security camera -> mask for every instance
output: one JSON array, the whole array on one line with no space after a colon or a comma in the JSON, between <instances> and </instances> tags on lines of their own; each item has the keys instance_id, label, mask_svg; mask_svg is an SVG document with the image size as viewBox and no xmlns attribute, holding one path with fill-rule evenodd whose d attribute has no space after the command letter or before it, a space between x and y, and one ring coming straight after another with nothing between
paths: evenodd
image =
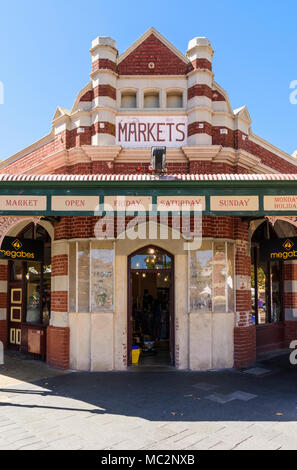
<instances>
[{"instance_id":1,"label":"security camera","mask_svg":"<svg viewBox=\"0 0 297 470\"><path fill-rule=\"evenodd\" d=\"M151 168L157 173L164 173L167 171L166 168L166 147L152 147L151 160Z\"/></svg>"}]
</instances>

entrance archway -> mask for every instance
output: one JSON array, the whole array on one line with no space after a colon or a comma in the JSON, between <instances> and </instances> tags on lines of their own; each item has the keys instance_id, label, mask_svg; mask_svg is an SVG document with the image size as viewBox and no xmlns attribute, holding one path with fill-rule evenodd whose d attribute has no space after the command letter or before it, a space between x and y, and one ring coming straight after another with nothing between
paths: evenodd
<instances>
[{"instance_id":1,"label":"entrance archway","mask_svg":"<svg viewBox=\"0 0 297 470\"><path fill-rule=\"evenodd\" d=\"M8 259L8 282L7 327L8 335L7 342L8 348L31 354L35 357L45 360L46 350L46 329L49 323L51 310L50 306L51 290L51 237L47 230L39 223L24 221L21 228L17 226L7 234L2 243L10 243L12 239L16 250L29 250L33 253L24 251L23 255Z\"/></svg>"},{"instance_id":2,"label":"entrance archway","mask_svg":"<svg viewBox=\"0 0 297 470\"><path fill-rule=\"evenodd\" d=\"M134 364L145 365L174 365L174 348L175 344L174 331L174 256L161 248L153 245L149 245L132 253L128 258L128 365Z\"/></svg>"},{"instance_id":3,"label":"entrance archway","mask_svg":"<svg viewBox=\"0 0 297 470\"><path fill-rule=\"evenodd\" d=\"M285 348L286 346L286 309L291 301L291 296L290 289L294 287L294 283L285 284L290 278L290 270L294 261L279 259L270 260L266 255L265 247L269 243L279 238L284 239L292 237L296 237L296 228L287 221L278 220L272 225L267 218L265 221L259 221L258 227L254 231L251 238L251 283L252 305L252 317L256 327L256 348L257 354Z\"/></svg>"}]
</instances>

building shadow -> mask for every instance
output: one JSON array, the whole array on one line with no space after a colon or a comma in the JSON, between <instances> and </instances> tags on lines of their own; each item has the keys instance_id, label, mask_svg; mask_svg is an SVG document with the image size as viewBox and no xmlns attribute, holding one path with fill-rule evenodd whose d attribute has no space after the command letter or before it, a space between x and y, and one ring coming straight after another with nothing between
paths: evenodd
<instances>
[{"instance_id":1,"label":"building shadow","mask_svg":"<svg viewBox=\"0 0 297 470\"><path fill-rule=\"evenodd\" d=\"M0 387L0 410L8 406L23 409L39 409L66 410L78 413L88 413L92 416L106 414L140 418L151 421L185 421L189 422L210 421L250 421L254 422L281 421L296 421L296 366L290 364L288 355L275 356L255 364L253 368L241 371L233 369L201 372L152 369L146 368L121 372L66 372L26 383ZM30 397L30 402L26 398L22 404L21 396ZM63 405L61 398L67 399L67 405ZM234 393L241 398L232 398ZM17 404L13 401L17 395ZM45 401L50 396L49 404ZM1 395L6 397L1 401ZM256 374L249 373L256 370Z\"/></svg>"}]
</instances>

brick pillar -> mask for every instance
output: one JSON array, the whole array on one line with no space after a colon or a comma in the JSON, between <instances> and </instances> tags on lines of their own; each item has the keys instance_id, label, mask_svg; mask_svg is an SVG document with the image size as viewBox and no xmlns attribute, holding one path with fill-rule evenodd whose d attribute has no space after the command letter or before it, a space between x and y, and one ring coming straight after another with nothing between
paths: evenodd
<instances>
[{"instance_id":1,"label":"brick pillar","mask_svg":"<svg viewBox=\"0 0 297 470\"><path fill-rule=\"evenodd\" d=\"M5 349L7 346L7 305L8 273L8 260L0 260L0 340L3 344Z\"/></svg>"},{"instance_id":2,"label":"brick pillar","mask_svg":"<svg viewBox=\"0 0 297 470\"><path fill-rule=\"evenodd\" d=\"M69 283L68 278L68 242L64 240L59 240L52 243L52 268L51 291L51 316L50 325L47 329L47 362L50 366L65 369L69 368L69 350L70 334L68 322L68 287Z\"/></svg>"},{"instance_id":3,"label":"brick pillar","mask_svg":"<svg viewBox=\"0 0 297 470\"><path fill-rule=\"evenodd\" d=\"M285 347L289 347L291 340L297 340L297 260L293 260L291 261L284 261L284 308L285 342Z\"/></svg>"},{"instance_id":4,"label":"brick pillar","mask_svg":"<svg viewBox=\"0 0 297 470\"><path fill-rule=\"evenodd\" d=\"M236 299L236 326L234 330L234 367L241 368L247 367L255 362L256 356L256 327L252 324L251 313L251 288L250 284L251 274L251 269L250 248L248 240L248 232L249 226L248 222L244 221L236 217L234 227L234 235L236 247L235 260L235 277Z\"/></svg>"},{"instance_id":5,"label":"brick pillar","mask_svg":"<svg viewBox=\"0 0 297 470\"><path fill-rule=\"evenodd\" d=\"M47 363L52 367L63 369L69 369L69 352L70 332L69 328L48 326L47 331Z\"/></svg>"}]
</instances>

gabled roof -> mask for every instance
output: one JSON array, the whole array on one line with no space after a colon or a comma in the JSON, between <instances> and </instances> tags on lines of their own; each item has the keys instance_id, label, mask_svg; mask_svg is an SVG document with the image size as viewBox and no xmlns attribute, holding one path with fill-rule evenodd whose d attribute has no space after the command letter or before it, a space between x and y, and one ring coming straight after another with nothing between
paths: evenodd
<instances>
[{"instance_id":1,"label":"gabled roof","mask_svg":"<svg viewBox=\"0 0 297 470\"><path fill-rule=\"evenodd\" d=\"M157 31L151 27L147 32L120 56L117 63L117 74L127 76L136 75L140 76L147 75L160 75L175 76L186 75L189 70L190 63L188 59L170 43Z\"/></svg>"},{"instance_id":2,"label":"gabled roof","mask_svg":"<svg viewBox=\"0 0 297 470\"><path fill-rule=\"evenodd\" d=\"M57 119L62 116L65 115L69 116L71 115L71 111L65 108L63 108L59 106L58 106L54 115L53 120Z\"/></svg>"},{"instance_id":3,"label":"gabled roof","mask_svg":"<svg viewBox=\"0 0 297 470\"><path fill-rule=\"evenodd\" d=\"M170 50L181 60L186 64L190 63L189 62L185 55L183 54L158 31L153 27L151 27L124 52L119 56L118 60L118 64L119 64L138 47L148 38L152 35L152 34Z\"/></svg>"},{"instance_id":4,"label":"gabled roof","mask_svg":"<svg viewBox=\"0 0 297 470\"><path fill-rule=\"evenodd\" d=\"M246 106L245 105L243 106L238 108L234 110L233 111L233 112L236 117L240 117L245 120L249 122L249 123L253 122L251 121L251 117Z\"/></svg>"}]
</instances>

